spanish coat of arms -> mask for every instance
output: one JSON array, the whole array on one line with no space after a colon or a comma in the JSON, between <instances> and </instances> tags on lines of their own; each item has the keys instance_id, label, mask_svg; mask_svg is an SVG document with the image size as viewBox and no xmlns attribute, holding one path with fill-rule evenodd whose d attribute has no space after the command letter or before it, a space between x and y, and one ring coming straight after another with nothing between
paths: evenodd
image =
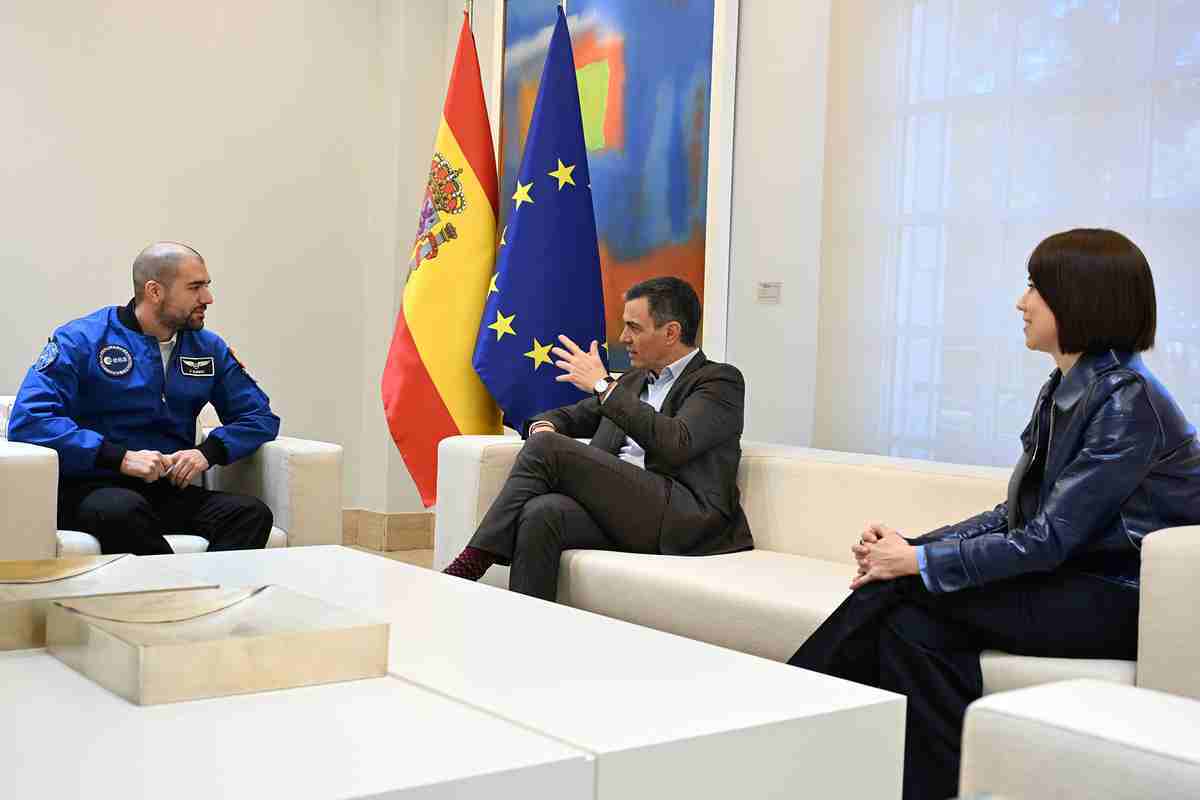
<instances>
[{"instance_id":1,"label":"spanish coat of arms","mask_svg":"<svg viewBox=\"0 0 1200 800\"><path fill-rule=\"evenodd\" d=\"M419 268L422 262L436 259L442 245L457 238L457 231L446 216L461 214L467 206L460 177L464 169L455 169L441 153L435 152L432 161L427 186L419 216L418 229L409 263L410 272Z\"/></svg>"}]
</instances>

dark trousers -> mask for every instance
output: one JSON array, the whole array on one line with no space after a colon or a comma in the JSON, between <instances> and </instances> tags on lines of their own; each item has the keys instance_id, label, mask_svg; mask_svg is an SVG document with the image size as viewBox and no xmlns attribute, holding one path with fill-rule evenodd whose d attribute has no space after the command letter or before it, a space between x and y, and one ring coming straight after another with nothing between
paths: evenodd
<instances>
[{"instance_id":1,"label":"dark trousers","mask_svg":"<svg viewBox=\"0 0 1200 800\"><path fill-rule=\"evenodd\" d=\"M501 564L511 564L509 589L548 600L556 598L560 554L567 549L599 549L646 553L658 553L658 535L671 490L667 478L636 467L611 454L556 433L536 433L525 443L505 484L470 541L471 546L495 555Z\"/></svg>"},{"instance_id":2,"label":"dark trousers","mask_svg":"<svg viewBox=\"0 0 1200 800\"><path fill-rule=\"evenodd\" d=\"M103 553L131 553L139 555L168 554L173 552L163 534L189 534L201 536L209 540L209 551L263 548L266 544L273 524L273 515L269 508L257 498L222 492L215 492L193 485L177 488L163 478L150 485L137 479L123 477L105 481L60 481L58 523L59 529L83 531L98 538Z\"/></svg>"},{"instance_id":3,"label":"dark trousers","mask_svg":"<svg viewBox=\"0 0 1200 800\"><path fill-rule=\"evenodd\" d=\"M855 591L797 651L788 663L903 694L907 697L904 779L904 800L941 800L956 796L962 726L967 704L983 695L979 654L988 648L1019 655L1054 657L1136 659L1139 590L1079 573L1065 571L1030 575L954 593L936 594L927 591L919 576L869 584Z\"/></svg>"}]
</instances>

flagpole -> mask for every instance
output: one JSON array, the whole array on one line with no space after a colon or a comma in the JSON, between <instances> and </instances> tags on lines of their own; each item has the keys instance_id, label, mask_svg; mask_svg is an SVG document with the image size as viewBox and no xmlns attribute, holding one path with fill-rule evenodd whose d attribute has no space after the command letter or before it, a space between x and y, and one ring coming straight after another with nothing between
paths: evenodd
<instances>
[{"instance_id":1,"label":"flagpole","mask_svg":"<svg viewBox=\"0 0 1200 800\"><path fill-rule=\"evenodd\" d=\"M467 15L468 27L473 33L473 12L474 0L464 0L464 10Z\"/></svg>"}]
</instances>

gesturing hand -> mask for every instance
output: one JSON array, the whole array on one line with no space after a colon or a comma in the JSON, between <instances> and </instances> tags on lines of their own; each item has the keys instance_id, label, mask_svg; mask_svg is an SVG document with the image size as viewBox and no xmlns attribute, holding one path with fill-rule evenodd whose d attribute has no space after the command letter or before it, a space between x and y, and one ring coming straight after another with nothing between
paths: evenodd
<instances>
[{"instance_id":1,"label":"gesturing hand","mask_svg":"<svg viewBox=\"0 0 1200 800\"><path fill-rule=\"evenodd\" d=\"M559 382L568 382L585 392L591 393L599 380L607 376L608 372L600 358L598 344L593 340L588 351L582 350L578 345L565 335L559 335L558 339L564 347L553 347L552 352L558 359L554 364L565 372L554 379Z\"/></svg>"},{"instance_id":2,"label":"gesturing hand","mask_svg":"<svg viewBox=\"0 0 1200 800\"><path fill-rule=\"evenodd\" d=\"M169 462L163 454L157 451L146 450L138 451L129 450L124 455L119 470L122 474L140 479L148 483L152 483L156 481L165 473L169 466Z\"/></svg>"},{"instance_id":3,"label":"gesturing hand","mask_svg":"<svg viewBox=\"0 0 1200 800\"><path fill-rule=\"evenodd\" d=\"M856 589L871 582L918 574L918 567L915 549L895 530L880 524L872 524L863 532L859 543L851 548L858 564L858 574L850 585L850 589Z\"/></svg>"},{"instance_id":4,"label":"gesturing hand","mask_svg":"<svg viewBox=\"0 0 1200 800\"><path fill-rule=\"evenodd\" d=\"M175 486L181 488L185 486L197 475L207 470L210 465L206 457L197 449L179 451L163 458L168 461L169 480Z\"/></svg>"}]
</instances>

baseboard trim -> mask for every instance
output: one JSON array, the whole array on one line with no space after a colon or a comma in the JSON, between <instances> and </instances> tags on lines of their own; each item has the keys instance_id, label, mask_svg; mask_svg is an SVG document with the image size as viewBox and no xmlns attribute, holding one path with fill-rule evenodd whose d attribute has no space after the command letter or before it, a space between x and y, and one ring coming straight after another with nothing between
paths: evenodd
<instances>
[{"instance_id":1,"label":"baseboard trim","mask_svg":"<svg viewBox=\"0 0 1200 800\"><path fill-rule=\"evenodd\" d=\"M343 509L343 544L356 545L379 551L394 551L432 549L434 534L434 514L430 512L409 512L393 513L379 512L362 509Z\"/></svg>"}]
</instances>

